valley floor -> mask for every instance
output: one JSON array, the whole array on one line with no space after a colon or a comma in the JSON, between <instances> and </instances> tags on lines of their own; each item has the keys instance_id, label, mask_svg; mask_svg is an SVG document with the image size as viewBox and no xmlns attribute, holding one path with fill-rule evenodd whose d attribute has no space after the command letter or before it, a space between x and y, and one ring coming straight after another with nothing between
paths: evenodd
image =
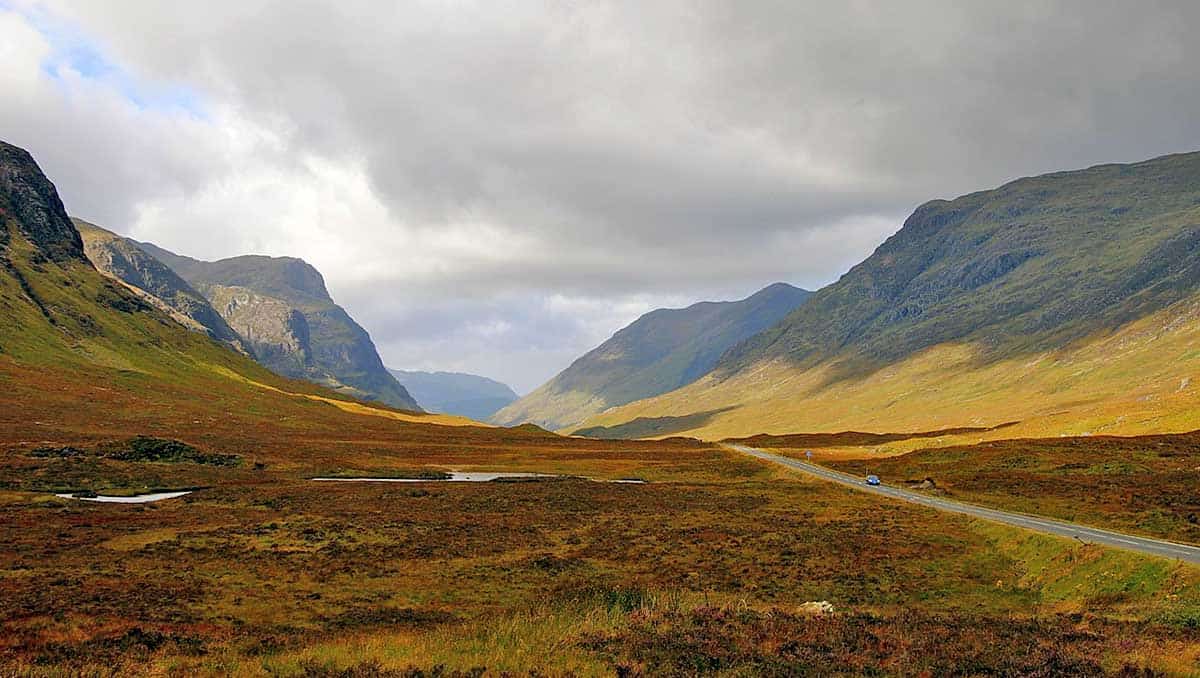
<instances>
[{"instance_id":1,"label":"valley floor","mask_svg":"<svg viewBox=\"0 0 1200 678\"><path fill-rule=\"evenodd\" d=\"M544 447L512 433L513 439L491 438L489 455L454 446L392 453L388 466L368 470L379 475L435 469L489 468L647 479L644 485L565 480L510 483L317 483L305 478L351 468L343 464L219 468L195 462L116 461L89 456L38 457L28 448L11 448L4 461L0 565L1 671L36 675L72 672L107 674L421 675L441 666L451 671L559 675L724 673L730 675L984 673L1019 675L1099 675L1139 667L1183 675L1200 668L1200 568L1089 546L874 498L803 478L717 448L683 443L604 443L550 439ZM43 490L81 484L81 473L114 487L155 472L149 483L202 484L209 487L178 499L143 505L99 504L55 497Z\"/></svg>"},{"instance_id":2,"label":"valley floor","mask_svg":"<svg viewBox=\"0 0 1200 678\"><path fill-rule=\"evenodd\" d=\"M1027 532L902 503L886 503L696 441L605 441L565 438L532 428L501 429L404 421L367 406L345 408L281 382L267 390L199 366L178 382L110 368L34 369L0 359L0 674L33 675L496 675L696 675L892 674L1102 675L1144 669L1181 676L1200 672L1200 568ZM450 470L531 472L647 483L622 484L576 479L473 483L340 483L311 481L313 477L436 475ZM54 496L81 490L116 494L203 487L182 497L146 504L107 504Z\"/></svg>"}]
</instances>

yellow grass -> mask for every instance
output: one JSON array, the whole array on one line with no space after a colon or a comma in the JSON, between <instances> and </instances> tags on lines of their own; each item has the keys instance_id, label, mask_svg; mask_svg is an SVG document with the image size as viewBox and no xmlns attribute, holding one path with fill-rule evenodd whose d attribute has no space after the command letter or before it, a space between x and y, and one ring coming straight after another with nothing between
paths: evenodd
<instances>
[{"instance_id":1,"label":"yellow grass","mask_svg":"<svg viewBox=\"0 0 1200 678\"><path fill-rule=\"evenodd\" d=\"M410 413L383 409L352 401L341 400L313 394L292 393L248 378L222 366L210 365L211 369L231 379L270 391L329 404L349 413L388 418L400 421L451 426L495 427L462 416L432 413Z\"/></svg>"},{"instance_id":2,"label":"yellow grass","mask_svg":"<svg viewBox=\"0 0 1200 678\"><path fill-rule=\"evenodd\" d=\"M100 543L101 547L117 551L134 551L151 544L173 540L179 535L180 530L173 528L157 528L115 537Z\"/></svg>"},{"instance_id":3,"label":"yellow grass","mask_svg":"<svg viewBox=\"0 0 1200 678\"><path fill-rule=\"evenodd\" d=\"M684 434L710 440L761 433L826 432L849 430L903 432L966 426L989 426L1017 420L1020 424L990 433L943 439L933 438L892 446L892 451L985 439L1036 436L1178 432L1200 429L1200 300L1192 299L1103 335L1060 350L989 363L982 361L980 347L968 344L943 344L863 378L829 382L829 368L799 369L782 362L765 362L722 382L709 377L674 392L609 410L587 421L585 426L613 426L641 417L681 416L734 406Z\"/></svg>"}]
</instances>

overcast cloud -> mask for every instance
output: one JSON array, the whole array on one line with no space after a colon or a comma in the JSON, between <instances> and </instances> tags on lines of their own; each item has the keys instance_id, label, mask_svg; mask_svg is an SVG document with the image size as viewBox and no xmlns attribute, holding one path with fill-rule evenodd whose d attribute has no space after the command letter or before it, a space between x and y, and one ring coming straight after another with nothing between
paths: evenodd
<instances>
[{"instance_id":1,"label":"overcast cloud","mask_svg":"<svg viewBox=\"0 0 1200 678\"><path fill-rule=\"evenodd\" d=\"M29 149L56 182L72 214L202 259L254 253L301 256L322 270L335 297L370 331L389 366L464 370L499 378L526 392L647 309L704 299L742 297L778 279L811 288L828 283L875 248L922 201L987 188L1019 176L1200 148L1200 4L1193 2L612 2L322 2L249 0L201 3L119 0L22 2L0 3L0 137Z\"/></svg>"}]
</instances>

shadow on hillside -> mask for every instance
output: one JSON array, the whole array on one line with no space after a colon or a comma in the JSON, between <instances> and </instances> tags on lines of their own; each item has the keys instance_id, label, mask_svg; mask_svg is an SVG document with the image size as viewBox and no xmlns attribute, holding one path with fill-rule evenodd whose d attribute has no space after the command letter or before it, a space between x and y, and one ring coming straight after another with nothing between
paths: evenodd
<instances>
[{"instance_id":1,"label":"shadow on hillside","mask_svg":"<svg viewBox=\"0 0 1200 678\"><path fill-rule=\"evenodd\" d=\"M832 433L805 433L774 435L762 434L740 438L729 438L722 441L729 443L738 443L754 447L775 448L820 448L850 446L870 446L913 439L932 438L995 431L1013 426L1020 422L1013 421L990 427L961 427L909 433L874 433L851 431Z\"/></svg>"},{"instance_id":2,"label":"shadow on hillside","mask_svg":"<svg viewBox=\"0 0 1200 678\"><path fill-rule=\"evenodd\" d=\"M707 424L717 415L736 409L737 405L680 416L669 416L652 418L642 417L617 425L606 427L601 426L584 428L574 431L569 435L601 439L633 439L677 434L701 427Z\"/></svg>"}]
</instances>

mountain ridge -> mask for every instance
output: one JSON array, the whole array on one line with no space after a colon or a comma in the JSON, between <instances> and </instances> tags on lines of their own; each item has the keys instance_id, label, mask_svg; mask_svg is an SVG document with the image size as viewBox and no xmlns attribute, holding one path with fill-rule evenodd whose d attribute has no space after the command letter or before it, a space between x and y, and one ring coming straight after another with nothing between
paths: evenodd
<instances>
[{"instance_id":1,"label":"mountain ridge","mask_svg":"<svg viewBox=\"0 0 1200 678\"><path fill-rule=\"evenodd\" d=\"M168 314L189 329L206 333L212 338L244 354L255 357L247 343L228 324L201 293L195 290L171 269L130 240L87 221L73 217L72 221L82 237L86 256L100 272L126 285L145 300Z\"/></svg>"},{"instance_id":2,"label":"mountain ridge","mask_svg":"<svg viewBox=\"0 0 1200 678\"><path fill-rule=\"evenodd\" d=\"M174 317L119 281L100 272L87 257L83 238L66 212L55 188L28 152L0 141L0 261L3 269L0 279L0 355L15 365L68 367L72 370L116 370L118 374L143 376L165 371L187 371L200 362L216 365L236 365L257 377L265 370L202 333L189 331Z\"/></svg>"},{"instance_id":3,"label":"mountain ridge","mask_svg":"<svg viewBox=\"0 0 1200 678\"><path fill-rule=\"evenodd\" d=\"M525 397L497 412L491 421L504 425L530 422L551 429L566 430L605 409L669 391L692 382L709 371L726 349L737 341L762 330L802 303L810 292L784 283L774 283L741 300L716 302L699 302L681 309L658 309L648 312L578 359L549 381Z\"/></svg>"},{"instance_id":4,"label":"mountain ridge","mask_svg":"<svg viewBox=\"0 0 1200 678\"><path fill-rule=\"evenodd\" d=\"M363 399L379 401L402 409L421 411L420 405L384 366L368 333L330 296L318 269L299 258L244 255L209 262L177 254L151 243L137 242L138 246L177 273L204 296L237 333L247 341L260 362L283 376L310 380Z\"/></svg>"},{"instance_id":5,"label":"mountain ridge","mask_svg":"<svg viewBox=\"0 0 1200 678\"><path fill-rule=\"evenodd\" d=\"M1192 151L1130 164L1109 164L1018 179L996 188L923 204L867 258L768 329L729 348L709 374L688 387L592 417L588 428L604 431L639 419L645 422L713 413L686 430L702 436L745 435L864 427L870 430L902 430L894 426L920 426L909 408L918 401L941 417L957 412L960 419L938 421L945 426L992 424L1024 417L1046 423L1054 411L1085 407L1084 400L1116 404L1126 395L1109 392L1116 385L1164 403L1185 403L1170 392L1195 364L1186 350L1171 364L1149 364L1157 359L1141 349L1094 356L1088 349L1119 335L1128 347L1156 327L1179 328L1164 345L1176 350L1185 339L1189 305L1200 293L1200 153ZM1091 396L1049 367L1019 385L997 369L1024 372L1024 366L1081 359L1093 370L1117 370L1107 384L1093 384ZM1180 372L1147 394L1135 375ZM1109 411L1097 404L1091 411L1097 426L1132 425L1103 419ZM938 392L963 389L959 400L946 401ZM978 409L983 402L996 403L986 414ZM1025 403L1005 402L1019 392ZM903 378L903 388L884 382ZM1051 428L1030 433L1059 433Z\"/></svg>"},{"instance_id":6,"label":"mountain ridge","mask_svg":"<svg viewBox=\"0 0 1200 678\"><path fill-rule=\"evenodd\" d=\"M1111 328L1182 299L1176 292L1200 285L1200 266L1193 262L1182 274L1187 280L1171 288L1152 289L1174 261L1200 246L1200 227L1194 223L1196 206L1200 205L1200 152L1174 154L1132 164L1108 164L1017 179L992 190L978 191L950 200L932 200L919 206L896 234L887 239L873 254L769 330L732 348L717 364L717 374L732 372L764 357L787 357L800 362L813 353L825 358L848 346L862 347L863 357L876 362L893 360L943 341L990 328L989 343L1015 345L1036 334L1027 344L1041 349L1085 333L1096 324L1074 329L1070 323L1102 316ZM1001 303L970 307L964 302L979 289L1002 296ZM1014 321L1018 326L997 326L996 318ZM1135 263L1120 256L1138 253L1142 255ZM1133 235L1117 231L1125 227L1143 231ZM1068 285L1064 273L1080 281ZM1075 225L1088 230L1081 238ZM1024 267L1025 277L1012 276ZM1019 286L1016 294L1004 289ZM836 322L814 322L818 317ZM892 331L907 326L908 332Z\"/></svg>"}]
</instances>

